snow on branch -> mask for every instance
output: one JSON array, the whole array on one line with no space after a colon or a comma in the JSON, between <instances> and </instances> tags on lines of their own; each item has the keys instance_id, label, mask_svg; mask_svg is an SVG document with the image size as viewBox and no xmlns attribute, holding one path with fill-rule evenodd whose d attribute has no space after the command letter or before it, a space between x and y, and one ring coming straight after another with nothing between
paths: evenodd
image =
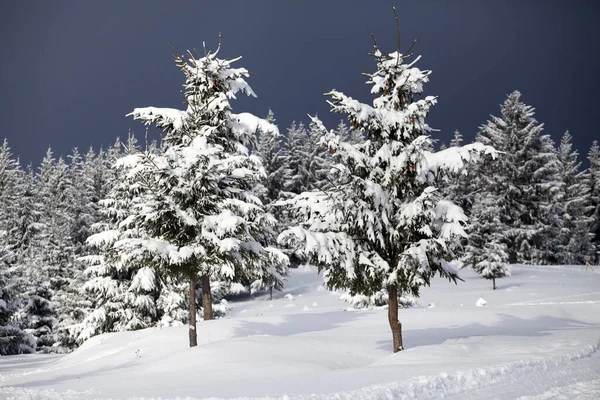
<instances>
[{"instance_id":1,"label":"snow on branch","mask_svg":"<svg viewBox=\"0 0 600 400\"><path fill-rule=\"evenodd\" d=\"M275 136L279 136L279 131L276 125L271 123L266 120L249 113L240 113L238 114L230 113L231 119L230 126L235 133L242 135L253 134L259 130L262 132L267 132L275 134Z\"/></svg>"},{"instance_id":2,"label":"snow on branch","mask_svg":"<svg viewBox=\"0 0 600 400\"><path fill-rule=\"evenodd\" d=\"M433 177L441 175L454 175L464 173L467 165L476 163L481 160L483 155L488 155L495 159L499 153L494 147L477 142L458 147L452 147L436 152L424 151L424 157L417 167L425 181L431 181Z\"/></svg>"},{"instance_id":3,"label":"snow on branch","mask_svg":"<svg viewBox=\"0 0 600 400\"><path fill-rule=\"evenodd\" d=\"M155 124L157 128L161 129L167 132L172 132L181 129L184 125L185 120L187 116L186 112L181 110L170 108L144 107L142 108L135 108L133 112L126 114L127 117L131 116L136 120L141 120L146 125Z\"/></svg>"},{"instance_id":4,"label":"snow on branch","mask_svg":"<svg viewBox=\"0 0 600 400\"><path fill-rule=\"evenodd\" d=\"M293 248L300 254L312 257L320 264L324 264L341 263L346 270L347 279L353 279L355 275L354 265L352 261L354 258L354 242L350 236L344 232L317 232L308 230L298 226L287 229L278 236L278 242L289 245Z\"/></svg>"},{"instance_id":5,"label":"snow on branch","mask_svg":"<svg viewBox=\"0 0 600 400\"><path fill-rule=\"evenodd\" d=\"M108 230L92 235L86 239L86 243L92 246L96 247L100 247L113 244L119 239L120 233L118 230Z\"/></svg>"}]
</instances>

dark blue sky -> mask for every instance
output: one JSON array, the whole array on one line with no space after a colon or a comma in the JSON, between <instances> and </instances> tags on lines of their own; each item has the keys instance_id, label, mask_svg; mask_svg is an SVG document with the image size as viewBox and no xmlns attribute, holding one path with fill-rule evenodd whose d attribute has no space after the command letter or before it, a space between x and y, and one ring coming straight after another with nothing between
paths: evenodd
<instances>
[{"instance_id":1,"label":"dark blue sky","mask_svg":"<svg viewBox=\"0 0 600 400\"><path fill-rule=\"evenodd\" d=\"M183 78L171 59L169 43L181 50L216 45L218 31L223 35L222 55L227 57L244 56L238 65L257 73L248 80L259 98L238 100L233 105L235 112L247 111L263 116L271 106L282 132L293 119L307 121L306 113L317 112L332 128L340 119L328 112L321 85L338 89L363 101L370 101L369 89L364 83L361 64L372 70L374 65L367 53L373 48L369 33L373 32L384 50L394 51L397 42L391 5L398 8L403 50L416 38L415 52L424 56L418 66L433 71L426 95L439 95L439 104L431 111L429 123L443 132L438 136L448 140L456 128L470 139L491 114L498 114L498 106L513 89L521 90L523 101L536 107L538 120L545 123L546 131L557 139L569 128L581 153L586 154L593 139L600 139L595 116L600 106L600 6L594 1L480 1L155 1L33 1L0 1L0 137L6 137L21 161L38 163L49 144L57 154L67 155L73 147L106 146L132 129L141 137L145 129L124 116L135 107L148 106L182 107L180 91Z\"/></svg>"}]
</instances>

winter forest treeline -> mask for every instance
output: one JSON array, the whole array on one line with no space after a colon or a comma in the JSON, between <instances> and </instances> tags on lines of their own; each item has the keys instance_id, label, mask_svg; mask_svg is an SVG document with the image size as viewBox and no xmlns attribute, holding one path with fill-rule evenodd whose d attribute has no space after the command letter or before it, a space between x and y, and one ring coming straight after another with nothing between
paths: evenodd
<instances>
[{"instance_id":1,"label":"winter forest treeline","mask_svg":"<svg viewBox=\"0 0 600 400\"><path fill-rule=\"evenodd\" d=\"M38 167L21 165L5 140L0 149L0 354L71 351L88 338L102 333L195 323L196 307L207 319L227 313L227 296L283 289L287 267L313 260L310 249L303 252L293 240L276 240L278 235L310 220L317 228L332 222L314 210L321 196L336 197L337 182L366 173L356 164L360 158L351 149L361 149L374 141L350 112L331 134L338 138L334 142L323 140L324 129L316 117L307 124L295 121L280 136L272 111L262 123L243 115L228 125L226 138L213 144L191 147L178 119L149 108L135 110L131 117L154 124L165 132L161 143L140 144L132 135L107 149L90 149L83 155L76 149L65 158L55 156L50 148ZM469 219L468 235L453 252L462 264L471 266L489 280L510 274L509 264L583 264L585 255L597 263L600 244L600 148L596 140L587 154L589 169L585 169L567 131L557 145L535 119L534 108L523 103L516 90L501 105L499 114L480 127L475 140L496 149L500 155L469 166L461 173L439 182L439 197L460 205ZM233 89L214 79L210 90L195 81L184 60L177 65L187 74L188 106L198 99ZM379 296L387 288L381 279L366 283L336 281L335 271L328 271L333 286L348 288L351 292ZM206 57L198 62L244 77L246 72ZM379 72L402 74L400 61L388 65L379 53ZM204 219L201 232L195 229L200 217L188 211L190 204L216 216ZM196 115L200 119L222 120L224 105ZM346 186L356 191L356 213L361 213L360 191L373 190L355 183ZM448 143L440 143L439 150L463 146L460 132ZM394 297L418 292L418 286L395 287ZM332 107L345 107L346 98L339 92L332 92ZM214 171L225 171L233 177L225 187ZM199 258L199 240L205 248L201 264L186 261ZM358 256L367 265L374 265L377 259L365 254ZM336 170L340 162L339 156L351 172ZM193 183L184 187L176 180L183 176ZM242 131L250 132L250 140L245 140ZM234 89L250 93L249 86ZM253 242L240 239L251 234ZM227 153L215 158L213 151ZM459 153L447 152L449 158Z\"/></svg>"}]
</instances>

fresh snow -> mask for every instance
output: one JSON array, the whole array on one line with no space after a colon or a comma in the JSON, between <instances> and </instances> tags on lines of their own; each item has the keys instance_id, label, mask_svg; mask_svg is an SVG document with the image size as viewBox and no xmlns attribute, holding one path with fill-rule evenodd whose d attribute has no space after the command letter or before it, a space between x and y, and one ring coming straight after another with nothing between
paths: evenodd
<instances>
[{"instance_id":1,"label":"fresh snow","mask_svg":"<svg viewBox=\"0 0 600 400\"><path fill-rule=\"evenodd\" d=\"M322 288L322 279L311 266L292 270L284 292L275 292L271 302L265 292L253 297L242 295L227 304L233 308L228 317L198 324L198 348L188 348L186 326L105 334L91 338L73 353L65 355L25 355L0 357L0 399L219 399L228 398L251 399L481 399L595 399L600 397L600 274L577 267L540 267L513 265L513 277L497 279L497 291L471 269L459 271L465 282L455 285L436 278L430 288L424 288L416 306L399 310L406 350L393 355L386 309L345 311L349 304L338 299L343 293L332 293ZM486 307L476 307L476 301L484 296L489 303Z\"/></svg>"},{"instance_id":2,"label":"fresh snow","mask_svg":"<svg viewBox=\"0 0 600 400\"><path fill-rule=\"evenodd\" d=\"M483 298L481 297L477 300L476 305L478 307L483 307L487 305L487 301Z\"/></svg>"}]
</instances>

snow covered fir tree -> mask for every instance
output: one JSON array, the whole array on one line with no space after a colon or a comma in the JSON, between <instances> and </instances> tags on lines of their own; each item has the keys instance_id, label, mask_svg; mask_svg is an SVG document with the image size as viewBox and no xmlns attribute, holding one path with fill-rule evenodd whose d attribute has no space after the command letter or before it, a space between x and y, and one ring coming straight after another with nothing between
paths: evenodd
<instances>
[{"instance_id":1,"label":"snow covered fir tree","mask_svg":"<svg viewBox=\"0 0 600 400\"><path fill-rule=\"evenodd\" d=\"M27 239L20 234L19 204L26 195L24 191L25 175L21 168L18 160L14 158L6 138L0 148L0 355L31 353L37 348L35 338L24 331L23 327L15 317L21 303L19 294L23 292L25 282L17 265L17 254L20 244Z\"/></svg>"},{"instance_id":2,"label":"snow covered fir tree","mask_svg":"<svg viewBox=\"0 0 600 400\"><path fill-rule=\"evenodd\" d=\"M239 93L254 96L254 92L243 79L249 75L246 69L231 66L240 58L230 60L217 58L219 49L197 58L191 53L175 55L175 62L186 78L184 89L186 110L149 107L136 109L129 115L164 131L160 148L155 151L133 152L117 162L118 166L125 168L131 202L127 217L116 228L97 234L92 240L112 239L114 248L126 258L136 257L156 265L158 270L183 276L189 281L188 301L189 307L189 346L197 345L196 320L196 304L197 282L200 281L204 320L213 319L210 279L248 283L263 281L270 285L279 285L285 274L288 257L271 245L275 242L275 218L265 210L263 204L253 191L253 187L262 182L264 171L260 158L249 153L248 146L259 128L263 133L278 130L275 126L250 114L233 114L230 102Z\"/></svg>"},{"instance_id":3,"label":"snow covered fir tree","mask_svg":"<svg viewBox=\"0 0 600 400\"><path fill-rule=\"evenodd\" d=\"M569 265L582 264L584 256L594 257L595 249L592 243L593 233L589 232L592 221L591 215L594 209L589 192L590 188L588 181L590 177L588 172L581 169L581 163L578 159L578 152L572 148L572 137L568 131L563 136L558 150L559 168L559 180L561 184L559 197L561 228L558 245L556 249L557 253L558 263Z\"/></svg>"},{"instance_id":4,"label":"snow covered fir tree","mask_svg":"<svg viewBox=\"0 0 600 400\"><path fill-rule=\"evenodd\" d=\"M375 99L372 106L357 101L336 90L327 93L332 111L346 116L352 127L362 129L366 137L362 143L353 144L345 141L333 131L327 131L318 118L313 118L313 124L321 132L321 142L327 146L333 158L331 185L325 189L306 192L282 203L291 208L299 215L300 225L289 229L280 235L280 241L295 246L320 268L329 289L349 289L351 294L371 294L385 288L389 295L388 317L393 339L393 352L403 351L402 326L398 319L398 296L407 293L418 296L421 288L429 284L435 273L456 282L458 273L446 262L454 259L456 246L465 235L464 226L466 217L460 207L440 197L435 183L463 169L467 163L478 161L484 154L495 155L494 148L477 143L435 152L429 134L430 128L424 120L437 99L431 95L418 100L431 72L414 66L420 57L410 61L412 54L401 54L399 47L392 54L381 51L374 40L375 48L371 54L377 63L377 71L366 75Z\"/></svg>"},{"instance_id":5,"label":"snow covered fir tree","mask_svg":"<svg viewBox=\"0 0 600 400\"><path fill-rule=\"evenodd\" d=\"M594 141L588 154L589 168L588 188L589 190L589 216L591 220L591 226L590 230L592 235L592 244L596 251L596 261L600 260L600 148L598 141Z\"/></svg>"},{"instance_id":6,"label":"snow covered fir tree","mask_svg":"<svg viewBox=\"0 0 600 400\"><path fill-rule=\"evenodd\" d=\"M468 243L465 250L466 255L464 259L465 264L470 266L485 278L492 280L493 290L496 290L496 279L510 275L510 267L508 263L508 255L507 246L503 239L503 232L500 218L501 210L496 202L496 198L488 192L483 192L476 195L470 216L471 222L469 232Z\"/></svg>"},{"instance_id":7,"label":"snow covered fir tree","mask_svg":"<svg viewBox=\"0 0 600 400\"><path fill-rule=\"evenodd\" d=\"M89 254L80 258L88 265L84 272L86 280L81 289L94 301L94 310L86 315L82 322L71 327L71 334L79 344L100 333L142 329L154 326L169 326L187 321L183 296L177 290L177 283L152 267L153 263L135 253L126 257L113 245L118 238L118 228L131 214L136 195L141 191L137 189L132 189L122 169L113 167L119 157L121 144L119 141L106 156L107 172L102 178L108 182L110 189L99 203L99 212L101 216L89 229L93 232L98 232L86 238L90 247ZM123 148L129 153L139 151L136 139L130 136ZM140 231L133 229L128 229L126 235L130 238L140 238ZM155 148L151 147L149 151L154 152Z\"/></svg>"}]
</instances>

